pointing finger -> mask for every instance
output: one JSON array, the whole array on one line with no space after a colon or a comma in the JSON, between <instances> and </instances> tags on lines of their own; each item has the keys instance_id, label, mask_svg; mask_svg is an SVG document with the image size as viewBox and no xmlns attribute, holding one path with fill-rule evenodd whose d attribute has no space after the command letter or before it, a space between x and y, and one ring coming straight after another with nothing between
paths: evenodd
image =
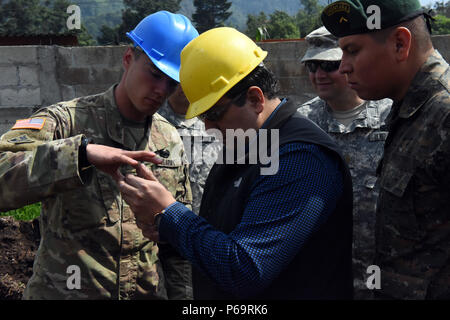
<instances>
[{"instance_id":1,"label":"pointing finger","mask_svg":"<svg viewBox=\"0 0 450 320\"><path fill-rule=\"evenodd\" d=\"M162 161L154 152L146 151L127 151L123 153L125 155L136 160L142 161L146 161L151 162L156 164L160 164Z\"/></svg>"},{"instance_id":2,"label":"pointing finger","mask_svg":"<svg viewBox=\"0 0 450 320\"><path fill-rule=\"evenodd\" d=\"M138 161L124 154L121 154L114 157L114 161L115 163L119 163L123 165L129 165L136 168L139 163Z\"/></svg>"}]
</instances>

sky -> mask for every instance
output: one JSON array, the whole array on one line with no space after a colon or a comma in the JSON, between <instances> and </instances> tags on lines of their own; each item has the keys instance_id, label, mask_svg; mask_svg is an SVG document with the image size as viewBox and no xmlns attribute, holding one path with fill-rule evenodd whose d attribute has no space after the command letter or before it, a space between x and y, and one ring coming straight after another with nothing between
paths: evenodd
<instances>
[{"instance_id":1,"label":"sky","mask_svg":"<svg viewBox=\"0 0 450 320\"><path fill-rule=\"evenodd\" d=\"M422 5L426 6L430 4L433 4L437 1L435 0L420 0L421 5ZM448 1L443 1L446 2Z\"/></svg>"}]
</instances>

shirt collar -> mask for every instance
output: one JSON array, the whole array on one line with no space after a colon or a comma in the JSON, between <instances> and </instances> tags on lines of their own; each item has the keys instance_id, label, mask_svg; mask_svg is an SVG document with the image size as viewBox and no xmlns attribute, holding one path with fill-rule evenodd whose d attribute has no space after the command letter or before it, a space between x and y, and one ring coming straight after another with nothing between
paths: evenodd
<instances>
[{"instance_id":1,"label":"shirt collar","mask_svg":"<svg viewBox=\"0 0 450 320\"><path fill-rule=\"evenodd\" d=\"M283 98L281 102L279 104L275 109L265 121L261 127L261 129L262 129L266 128L270 121L276 114L279 110L288 100L285 98Z\"/></svg>"},{"instance_id":2,"label":"shirt collar","mask_svg":"<svg viewBox=\"0 0 450 320\"><path fill-rule=\"evenodd\" d=\"M107 133L110 139L116 142L125 147L127 147L125 132L126 122L129 121L124 118L121 114L116 103L114 93L117 83L108 89L104 94L104 104L106 115L106 127ZM151 118L150 116L150 120L148 117L146 122L149 126ZM144 124L142 126L145 130Z\"/></svg>"},{"instance_id":3,"label":"shirt collar","mask_svg":"<svg viewBox=\"0 0 450 320\"><path fill-rule=\"evenodd\" d=\"M436 49L430 56L415 76L403 100L399 105L398 114L399 118L408 118L415 114L435 93L441 87L440 80L442 74L448 70L449 66Z\"/></svg>"}]
</instances>

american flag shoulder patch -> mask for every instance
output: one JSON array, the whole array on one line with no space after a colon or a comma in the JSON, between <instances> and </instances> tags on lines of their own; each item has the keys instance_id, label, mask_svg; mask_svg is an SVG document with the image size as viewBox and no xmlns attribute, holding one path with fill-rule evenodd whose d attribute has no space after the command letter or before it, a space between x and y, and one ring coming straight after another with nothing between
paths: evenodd
<instances>
[{"instance_id":1,"label":"american flag shoulder patch","mask_svg":"<svg viewBox=\"0 0 450 320\"><path fill-rule=\"evenodd\" d=\"M44 126L46 119L44 118L30 118L26 119L16 120L16 121L15 125L11 128L11 130L20 129L30 129L41 130Z\"/></svg>"}]
</instances>

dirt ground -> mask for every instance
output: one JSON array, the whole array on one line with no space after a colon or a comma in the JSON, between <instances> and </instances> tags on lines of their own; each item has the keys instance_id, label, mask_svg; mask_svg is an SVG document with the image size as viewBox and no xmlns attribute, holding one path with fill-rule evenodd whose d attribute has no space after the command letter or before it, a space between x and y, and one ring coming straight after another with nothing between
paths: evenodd
<instances>
[{"instance_id":1,"label":"dirt ground","mask_svg":"<svg viewBox=\"0 0 450 320\"><path fill-rule=\"evenodd\" d=\"M35 253L39 245L40 236L39 233L39 224L37 219L30 221L18 221L11 217L2 217L0 220L0 300L17 300L22 298L23 291L28 281L32 274L32 270Z\"/></svg>"}]
</instances>

